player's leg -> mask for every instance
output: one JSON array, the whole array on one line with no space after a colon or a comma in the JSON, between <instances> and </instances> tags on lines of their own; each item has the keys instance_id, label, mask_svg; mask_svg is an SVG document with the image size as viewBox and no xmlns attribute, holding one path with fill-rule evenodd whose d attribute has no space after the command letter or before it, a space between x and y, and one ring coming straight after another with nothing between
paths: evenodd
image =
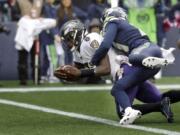
<instances>
[{"instance_id":1,"label":"player's leg","mask_svg":"<svg viewBox=\"0 0 180 135\"><path fill-rule=\"evenodd\" d=\"M136 97L136 95L138 91L138 87L137 86L126 90L125 92L128 96L131 106L133 102L135 97ZM121 120L122 116L124 116L125 112L125 110L121 107L117 101L115 101L116 106L116 110L118 115ZM135 110L131 110L131 113L129 114L132 114L127 117L123 117L126 119L129 119L130 116L130 120L133 121L135 121L133 120L141 115L138 114L140 114L139 112ZM125 70L124 69L123 76L129 75L127 74L131 73L131 70L129 70L133 67L128 66L130 65L124 64L122 66ZM114 80L117 81L121 76L122 78L122 73L118 74L120 73L116 73L116 76L113 78L117 78ZM125 124L127 123L122 123Z\"/></svg>"},{"instance_id":2,"label":"player's leg","mask_svg":"<svg viewBox=\"0 0 180 135\"><path fill-rule=\"evenodd\" d=\"M162 96L161 92L157 89L155 85L149 81L146 81L144 82L139 85L139 89L137 94L136 97L136 98L142 102L147 103L153 103L161 101L162 97Z\"/></svg>"},{"instance_id":3,"label":"player's leg","mask_svg":"<svg viewBox=\"0 0 180 135\"><path fill-rule=\"evenodd\" d=\"M171 91L164 92L162 95L162 97L169 97L171 102L172 103L176 103L180 101L180 90L169 90Z\"/></svg>"},{"instance_id":4,"label":"player's leg","mask_svg":"<svg viewBox=\"0 0 180 135\"><path fill-rule=\"evenodd\" d=\"M169 98L171 102L171 104L176 103L180 101L180 90L170 90L161 94L159 90L159 89L156 88L154 84L153 84L149 81L147 81L145 82L140 85L139 86L140 91L139 89L137 95L137 97L136 98L145 103L150 103L159 101L165 97L169 97Z\"/></svg>"},{"instance_id":5,"label":"player's leg","mask_svg":"<svg viewBox=\"0 0 180 135\"><path fill-rule=\"evenodd\" d=\"M173 113L171 113L170 100L168 97L163 98L160 102L152 103L138 104L132 105L132 108L136 110L139 110L141 113L141 115L145 115L153 112L161 112L166 118L169 123L172 123L174 119L173 118ZM116 110L118 115L120 119L123 117L124 113L124 111L120 105L116 102L115 101L116 105Z\"/></svg>"},{"instance_id":6,"label":"player's leg","mask_svg":"<svg viewBox=\"0 0 180 135\"><path fill-rule=\"evenodd\" d=\"M154 68L156 68L160 67L165 66L169 63L168 62L165 58L162 58L162 54L161 50L157 45L149 43L145 43L145 44L134 49L132 51L129 56L129 61L134 65L139 65L137 66L141 65L152 68L156 67Z\"/></svg>"},{"instance_id":7,"label":"player's leg","mask_svg":"<svg viewBox=\"0 0 180 135\"><path fill-rule=\"evenodd\" d=\"M165 116L168 121L168 122L172 123L173 121L173 114L171 110L170 103L170 98L165 96L163 97L159 90L155 87L155 85L148 81L146 81L140 85L139 86L140 91L139 89L136 98L145 103L151 103L149 104L145 104L141 106L137 105L132 106L136 109L140 110L142 113L142 115L153 112L160 112Z\"/></svg>"},{"instance_id":8,"label":"player's leg","mask_svg":"<svg viewBox=\"0 0 180 135\"><path fill-rule=\"evenodd\" d=\"M138 87L133 87L133 88L126 90L126 92L129 98L131 105L132 105L134 100L136 96L138 91ZM119 105L117 101L115 101L116 106L116 110L119 117L121 119L124 113L124 109Z\"/></svg>"},{"instance_id":9,"label":"player's leg","mask_svg":"<svg viewBox=\"0 0 180 135\"><path fill-rule=\"evenodd\" d=\"M138 86L140 87L136 87L132 89L128 89L126 92L128 95L131 102L132 103L134 98L136 97L139 100L148 104L140 104L132 105L132 108L141 111L142 115L148 114L154 112L161 112L166 118L169 123L172 123L173 121L173 114L171 110L170 103L170 99L166 97L165 96L162 100L162 95L160 92L151 82L147 81L145 82ZM116 102L116 110L119 117L121 119L124 113L124 111L120 105Z\"/></svg>"},{"instance_id":10,"label":"player's leg","mask_svg":"<svg viewBox=\"0 0 180 135\"><path fill-rule=\"evenodd\" d=\"M148 114L154 112L161 112L166 118L169 123L172 123L174 121L173 117L173 113L172 113L170 105L170 101L169 97L167 97L163 98L160 102L153 103L141 104L132 105L132 108L136 109L141 111L142 115Z\"/></svg>"},{"instance_id":11,"label":"player's leg","mask_svg":"<svg viewBox=\"0 0 180 135\"><path fill-rule=\"evenodd\" d=\"M131 89L129 89L126 91L120 91L119 93L120 95L118 96L117 94L116 96L122 100L120 101L122 101L124 102L120 102L122 104L119 104L119 102L119 101L116 101L117 97L115 97L116 109L118 115L121 120L120 119L120 124L123 124L124 125L133 123L135 119L139 118L141 116L141 112L139 110L135 110L131 108L131 105L136 95L137 91L137 87ZM124 108L120 105L127 105L129 107ZM125 97L126 96L128 97Z\"/></svg>"},{"instance_id":12,"label":"player's leg","mask_svg":"<svg viewBox=\"0 0 180 135\"><path fill-rule=\"evenodd\" d=\"M129 124L132 122L134 122L130 119L129 123L128 122L127 119L122 119L125 117L126 118L126 114L128 115L129 111L126 112L126 108L132 107L128 96L126 92L124 91L127 90L129 88L131 88L140 84L151 77L155 75L159 70L160 69L150 69L142 67L134 67L131 73L118 80L114 85L111 92L117 102L125 111L125 115L121 120L120 123L122 123ZM134 120L137 118L133 119ZM138 113L137 114L138 116Z\"/></svg>"},{"instance_id":13,"label":"player's leg","mask_svg":"<svg viewBox=\"0 0 180 135\"><path fill-rule=\"evenodd\" d=\"M125 109L127 107L131 106L131 104L128 96L126 92L124 92L128 89L138 85L142 83L149 78L155 74L160 70L158 69L152 69L141 67L134 67L129 74L126 74L126 69L128 68L124 69L124 72L125 76L122 76L124 77L115 82L111 92L112 94L115 98L117 102L119 102L123 109Z\"/></svg>"}]
</instances>

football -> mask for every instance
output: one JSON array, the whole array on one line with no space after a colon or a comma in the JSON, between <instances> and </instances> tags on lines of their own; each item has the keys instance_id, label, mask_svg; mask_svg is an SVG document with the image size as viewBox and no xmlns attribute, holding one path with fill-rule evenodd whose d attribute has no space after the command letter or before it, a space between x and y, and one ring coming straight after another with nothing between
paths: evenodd
<instances>
[{"instance_id":1,"label":"football","mask_svg":"<svg viewBox=\"0 0 180 135\"><path fill-rule=\"evenodd\" d=\"M65 79L66 77L66 73L65 66L61 66L59 67L54 71L54 75L58 78L61 79Z\"/></svg>"},{"instance_id":2,"label":"football","mask_svg":"<svg viewBox=\"0 0 180 135\"><path fill-rule=\"evenodd\" d=\"M76 68L76 67L69 65L63 65L65 66L61 66L55 70L54 75L59 78L62 79L70 81L72 81L76 80L78 76L77 76L79 69Z\"/></svg>"}]
</instances>

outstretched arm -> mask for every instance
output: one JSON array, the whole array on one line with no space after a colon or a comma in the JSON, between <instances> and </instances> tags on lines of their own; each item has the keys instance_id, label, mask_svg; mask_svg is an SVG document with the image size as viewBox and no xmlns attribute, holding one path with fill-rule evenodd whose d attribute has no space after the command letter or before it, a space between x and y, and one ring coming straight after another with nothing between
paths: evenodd
<instances>
[{"instance_id":1,"label":"outstretched arm","mask_svg":"<svg viewBox=\"0 0 180 135\"><path fill-rule=\"evenodd\" d=\"M107 55L107 53L111 47L116 35L117 31L117 27L118 27L116 23L109 23L106 28L106 33L102 42L100 46L96 51L92 59L91 58L91 63L94 65L98 65L103 58Z\"/></svg>"},{"instance_id":2,"label":"outstretched arm","mask_svg":"<svg viewBox=\"0 0 180 135\"><path fill-rule=\"evenodd\" d=\"M75 80L79 78L94 76L99 76L108 75L110 72L110 68L109 59L107 55L101 60L101 61L99 65L95 68L84 68L78 69L79 66L76 65L72 66L68 65L62 66L55 70L54 75L59 78L61 79L70 80Z\"/></svg>"}]
</instances>

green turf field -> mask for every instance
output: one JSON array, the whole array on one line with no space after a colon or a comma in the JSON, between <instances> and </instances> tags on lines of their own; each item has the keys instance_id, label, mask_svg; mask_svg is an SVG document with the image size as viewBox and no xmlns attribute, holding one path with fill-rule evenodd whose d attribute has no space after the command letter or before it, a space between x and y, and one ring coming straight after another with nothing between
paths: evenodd
<instances>
[{"instance_id":1,"label":"green turf field","mask_svg":"<svg viewBox=\"0 0 180 135\"><path fill-rule=\"evenodd\" d=\"M73 118L69 116L65 116L46 112L19 107L0 103L0 135L154 135L155 133L134 129L128 128L118 127L111 125L104 124L89 120L85 120L78 118ZM48 92L28 92L24 93L12 92L11 93L7 92L0 93L0 100L4 99L21 103L25 103L39 106L66 112L72 112L78 114L82 114L95 117L102 118L116 122L119 121L116 115L113 99L109 91L86 91L82 92L74 91L55 91L50 91ZM164 129L170 131L175 131L180 133L180 102L172 106L175 116L175 122L172 124L168 124L163 116L159 113L155 113L144 116L136 121L135 125L146 128L149 127L159 129ZM1 81L0 84L4 83L2 88L11 87L18 87L17 82L13 81L14 82ZM161 84L169 82L177 82L180 80L176 78L174 80L166 78L158 81ZM61 87L65 85L55 84L57 85L50 85L51 86L57 86ZM49 87L49 85L45 85L45 86ZM172 134L175 132L169 132Z\"/></svg>"}]
</instances>

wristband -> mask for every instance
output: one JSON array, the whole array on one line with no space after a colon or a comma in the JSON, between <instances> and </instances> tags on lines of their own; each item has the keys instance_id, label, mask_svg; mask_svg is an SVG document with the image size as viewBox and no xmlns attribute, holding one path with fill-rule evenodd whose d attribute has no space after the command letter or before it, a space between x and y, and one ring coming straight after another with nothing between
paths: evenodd
<instances>
[{"instance_id":1,"label":"wristband","mask_svg":"<svg viewBox=\"0 0 180 135\"><path fill-rule=\"evenodd\" d=\"M88 64L88 68L92 69L93 67L95 70L96 66L97 65L93 65L90 61Z\"/></svg>"},{"instance_id":2,"label":"wristband","mask_svg":"<svg viewBox=\"0 0 180 135\"><path fill-rule=\"evenodd\" d=\"M91 69L81 69L81 75L79 76L84 77L88 77L96 75L95 74L95 69L93 68Z\"/></svg>"}]
</instances>

